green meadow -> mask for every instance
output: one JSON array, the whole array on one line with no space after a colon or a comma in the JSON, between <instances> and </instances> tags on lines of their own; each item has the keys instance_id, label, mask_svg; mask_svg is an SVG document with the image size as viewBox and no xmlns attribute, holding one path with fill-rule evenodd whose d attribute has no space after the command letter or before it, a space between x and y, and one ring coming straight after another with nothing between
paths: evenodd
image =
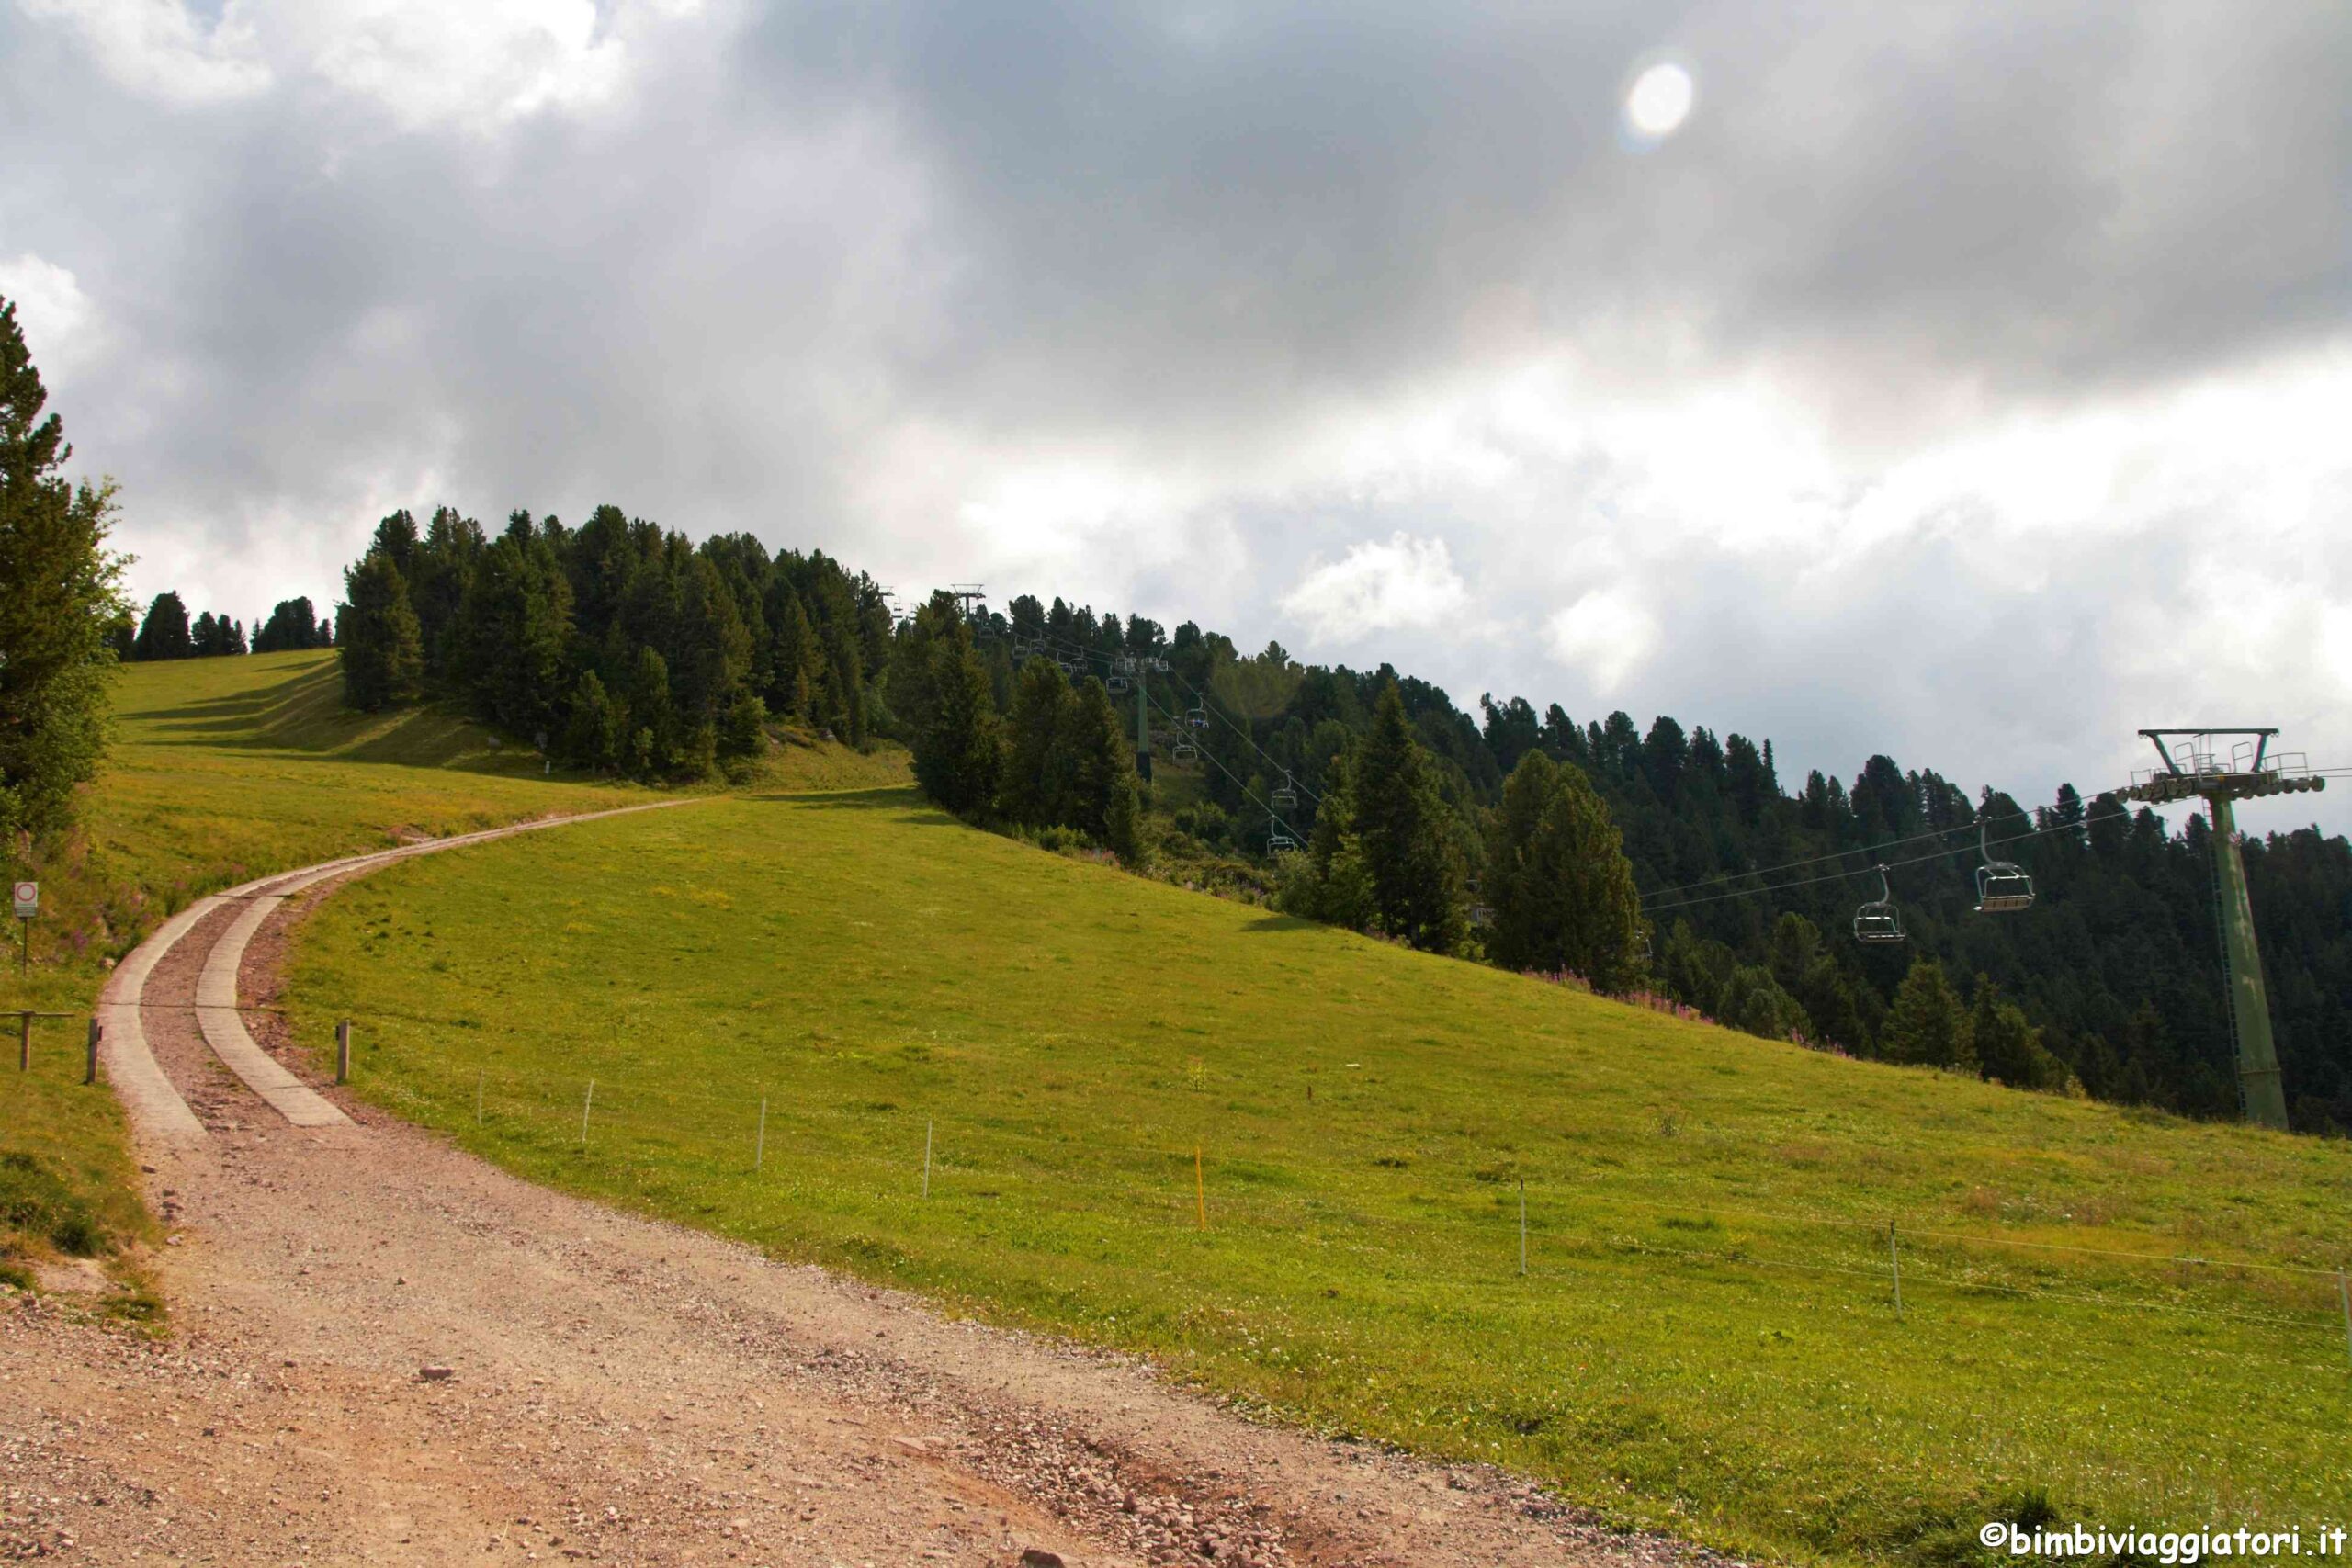
<instances>
[{"instance_id":1,"label":"green meadow","mask_svg":"<svg viewBox=\"0 0 2352 1568\"><path fill-rule=\"evenodd\" d=\"M300 1037L323 1047L338 1017L356 1021L359 1091L527 1177L927 1293L953 1309L1151 1355L1174 1374L1272 1417L1522 1472L1609 1514L1747 1553L1821 1561L1966 1561L1991 1517L2151 1526L2309 1524L2344 1515L2352 1373L2338 1275L2352 1232L2352 1156L2342 1145L2122 1111L1782 1046L1210 898L977 832L890 788L801 796L759 792L407 863L337 894L304 927L291 996Z\"/></svg>"},{"instance_id":2,"label":"green meadow","mask_svg":"<svg viewBox=\"0 0 2352 1568\"><path fill-rule=\"evenodd\" d=\"M112 1253L152 1232L132 1180L127 1133L113 1097L81 1087L86 1020L109 965L167 916L206 894L262 874L345 854L553 813L592 811L660 797L650 790L543 772L536 755L495 744L482 728L438 705L370 716L344 710L334 654L306 651L128 665L117 674L112 744L104 773L85 793L76 833L32 869L42 886L41 918L32 925L29 971L21 971L14 928L0 969L0 1012L26 1009L75 1015L35 1023L34 1070L18 1074L13 1039L0 1077L0 1269L22 1280L24 1252ZM839 748L793 745L781 748L753 781L769 789L871 784L904 776L901 756L862 757Z\"/></svg>"}]
</instances>

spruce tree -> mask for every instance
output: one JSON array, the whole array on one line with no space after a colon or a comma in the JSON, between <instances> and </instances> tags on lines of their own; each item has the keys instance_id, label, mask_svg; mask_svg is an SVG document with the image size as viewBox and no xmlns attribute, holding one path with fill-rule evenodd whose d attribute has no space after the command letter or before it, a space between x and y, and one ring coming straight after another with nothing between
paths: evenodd
<instances>
[{"instance_id":1,"label":"spruce tree","mask_svg":"<svg viewBox=\"0 0 2352 1568\"><path fill-rule=\"evenodd\" d=\"M766 701L770 711L800 723L811 719L815 694L823 680L824 654L800 600L779 576L776 593L772 594L765 615L773 637Z\"/></svg>"},{"instance_id":2,"label":"spruce tree","mask_svg":"<svg viewBox=\"0 0 2352 1568\"><path fill-rule=\"evenodd\" d=\"M133 644L133 659L142 661L192 657L195 650L190 621L184 602L175 592L167 591L153 597Z\"/></svg>"},{"instance_id":3,"label":"spruce tree","mask_svg":"<svg viewBox=\"0 0 2352 1568\"><path fill-rule=\"evenodd\" d=\"M1347 752L1335 756L1324 777L1323 792L1306 849L1296 855L1284 857L1275 904L1284 912L1357 931L1369 930L1374 917L1370 879L1354 826L1352 773Z\"/></svg>"},{"instance_id":4,"label":"spruce tree","mask_svg":"<svg viewBox=\"0 0 2352 1568\"><path fill-rule=\"evenodd\" d=\"M1446 811L1424 753L1405 716L1399 692L1393 680L1384 685L1374 707L1372 729L1358 746L1353 795L1354 827L1369 875L1374 916L1382 931L1424 951L1449 952L1461 945L1466 924L1463 870L1445 821Z\"/></svg>"},{"instance_id":5,"label":"spruce tree","mask_svg":"<svg viewBox=\"0 0 2352 1568\"><path fill-rule=\"evenodd\" d=\"M1916 959L1895 992L1883 1033L1883 1055L1891 1061L1975 1070L1976 1061L1969 1038L1969 1015L1939 962L1925 956Z\"/></svg>"},{"instance_id":6,"label":"spruce tree","mask_svg":"<svg viewBox=\"0 0 2352 1568\"><path fill-rule=\"evenodd\" d=\"M1068 822L1099 842L1108 843L1111 819L1121 795L1134 796L1136 786L1132 748L1101 679L1091 676L1080 683L1069 710L1069 737L1066 747L1072 760Z\"/></svg>"},{"instance_id":7,"label":"spruce tree","mask_svg":"<svg viewBox=\"0 0 2352 1568\"><path fill-rule=\"evenodd\" d=\"M667 664L656 648L639 647L633 667L627 704L629 723L633 727L625 761L640 777L671 771L678 765L681 739L671 697Z\"/></svg>"},{"instance_id":8,"label":"spruce tree","mask_svg":"<svg viewBox=\"0 0 2352 1568\"><path fill-rule=\"evenodd\" d=\"M57 414L41 417L47 394L21 336L13 302L0 299L0 831L11 844L23 833L43 838L70 823L75 787L95 776L105 750L107 691L115 662L111 630L128 611L119 588L122 560L106 548L114 508L111 484L74 486L58 470L70 455Z\"/></svg>"},{"instance_id":9,"label":"spruce tree","mask_svg":"<svg viewBox=\"0 0 2352 1568\"><path fill-rule=\"evenodd\" d=\"M484 551L459 609L465 652L462 667L470 705L480 716L526 738L553 728L571 634L571 589L546 542L512 529Z\"/></svg>"},{"instance_id":10,"label":"spruce tree","mask_svg":"<svg viewBox=\"0 0 2352 1568\"><path fill-rule=\"evenodd\" d=\"M417 619L410 604L405 584L388 553L372 552L346 572L346 602L343 608L339 659L347 706L371 712L412 703L419 696L422 671L421 642Z\"/></svg>"},{"instance_id":11,"label":"spruce tree","mask_svg":"<svg viewBox=\"0 0 2352 1568\"><path fill-rule=\"evenodd\" d=\"M939 637L932 649L932 716L913 747L913 771L919 784L933 801L956 815L970 817L986 809L995 798L1002 761L1001 733L987 671L973 647L968 631L958 622L952 634Z\"/></svg>"},{"instance_id":12,"label":"spruce tree","mask_svg":"<svg viewBox=\"0 0 2352 1568\"><path fill-rule=\"evenodd\" d=\"M1487 946L1490 960L1507 968L1577 974L1604 991L1627 991L1640 979L1641 907L1614 821L1582 771L1573 763L1555 763L1540 751L1529 750L1507 781L1488 874L1493 918Z\"/></svg>"},{"instance_id":13,"label":"spruce tree","mask_svg":"<svg viewBox=\"0 0 2352 1568\"><path fill-rule=\"evenodd\" d=\"M1979 1070L1986 1079L2020 1089L2054 1089L2063 1087L2066 1077L2065 1068L2042 1043L2040 1032L2031 1025L2021 1010L2003 998L1998 987L1987 976L1977 976L1968 1031Z\"/></svg>"},{"instance_id":14,"label":"spruce tree","mask_svg":"<svg viewBox=\"0 0 2352 1568\"><path fill-rule=\"evenodd\" d=\"M1035 657L1025 662L1016 678L1007 728L1008 750L1000 786L998 810L1007 820L1027 827L1042 827L1067 819L1071 810L1073 758L1066 740L1071 727L1072 694L1068 681L1054 660Z\"/></svg>"},{"instance_id":15,"label":"spruce tree","mask_svg":"<svg viewBox=\"0 0 2352 1568\"><path fill-rule=\"evenodd\" d=\"M1558 943L1548 935L1548 894L1530 863L1532 850L1556 786L1557 765L1541 750L1528 750L1519 759L1505 784L1483 889L1492 913L1485 944L1489 961L1503 968L1521 971L1544 970Z\"/></svg>"},{"instance_id":16,"label":"spruce tree","mask_svg":"<svg viewBox=\"0 0 2352 1568\"><path fill-rule=\"evenodd\" d=\"M569 761L605 772L619 767L623 761L625 736L628 733L626 712L615 702L595 671L583 671L575 688L569 707L563 739L564 753Z\"/></svg>"}]
</instances>

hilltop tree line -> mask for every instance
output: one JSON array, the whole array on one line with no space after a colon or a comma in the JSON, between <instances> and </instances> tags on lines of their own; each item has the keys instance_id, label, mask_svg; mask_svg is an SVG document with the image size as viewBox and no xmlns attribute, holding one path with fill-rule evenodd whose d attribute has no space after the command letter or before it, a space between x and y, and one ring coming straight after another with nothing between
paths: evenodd
<instances>
[{"instance_id":1,"label":"hilltop tree line","mask_svg":"<svg viewBox=\"0 0 2352 1568\"><path fill-rule=\"evenodd\" d=\"M856 746L889 726L878 686L897 631L878 585L818 552L772 555L751 535L716 536L696 547L683 535L605 506L575 528L518 510L493 538L476 521L440 508L421 530L407 510L383 518L365 556L349 569L336 634L348 704L370 712L442 696L571 764L645 778L697 778L757 752L770 720L790 721Z\"/></svg>"},{"instance_id":2,"label":"hilltop tree line","mask_svg":"<svg viewBox=\"0 0 2352 1568\"><path fill-rule=\"evenodd\" d=\"M317 615L307 595L278 602L266 620L257 617L250 641L243 624L226 615L204 610L191 621L183 599L176 592L169 591L155 595L136 625L126 610L110 622L107 635L118 660L128 662L264 653L333 646L333 623Z\"/></svg>"}]
</instances>

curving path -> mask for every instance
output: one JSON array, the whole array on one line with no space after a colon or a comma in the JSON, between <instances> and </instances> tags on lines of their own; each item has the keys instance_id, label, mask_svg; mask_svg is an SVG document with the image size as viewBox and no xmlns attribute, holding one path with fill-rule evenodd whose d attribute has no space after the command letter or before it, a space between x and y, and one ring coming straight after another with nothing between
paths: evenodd
<instances>
[{"instance_id":1,"label":"curving path","mask_svg":"<svg viewBox=\"0 0 2352 1568\"><path fill-rule=\"evenodd\" d=\"M776 1563L870 1568L919 1564L1510 1564L1694 1562L1703 1555L1659 1538L1612 1535L1532 1489L1485 1470L1446 1470L1251 1423L1164 1382L1139 1362L950 1318L916 1300L529 1185L305 1076L271 1009L291 921L342 878L402 859L557 824L544 821L338 861L232 888L175 916L118 969L106 992L106 1069L131 1114L152 1201L172 1233L150 1263L172 1307L172 1333L153 1342L75 1321L51 1303L0 1312L0 1559L70 1551L89 1562Z\"/></svg>"}]
</instances>

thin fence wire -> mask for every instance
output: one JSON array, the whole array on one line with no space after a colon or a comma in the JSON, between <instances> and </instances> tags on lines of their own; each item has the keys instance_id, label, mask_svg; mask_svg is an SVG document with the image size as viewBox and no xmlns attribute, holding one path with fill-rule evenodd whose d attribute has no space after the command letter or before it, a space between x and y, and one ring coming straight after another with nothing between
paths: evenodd
<instances>
[{"instance_id":1,"label":"thin fence wire","mask_svg":"<svg viewBox=\"0 0 2352 1568\"><path fill-rule=\"evenodd\" d=\"M398 1098L432 1111L461 1134L484 1113L491 1136L515 1119L531 1124L535 1142L587 1149L599 1159L627 1163L631 1154L658 1150L685 1157L713 1178L914 1202L926 1120L943 1126L934 1174L951 1182L933 1201L959 1200L956 1180L989 1182L988 1198L1018 1185L1030 1212L1049 1228L1102 1214L1105 1194L1068 1181L1067 1172L1036 1160L1038 1128L962 1124L899 1105L799 1104L770 1094L763 1120L759 1099L597 1075L592 1108L586 1080L548 1079L472 1063L470 1074L437 1054L424 1070L452 1082L447 1102L406 1084L394 1087ZM1532 1194L1538 1279L1565 1277L1566 1269L1540 1268L1543 1242L1712 1269L1771 1270L1891 1284L1890 1269L1721 1249L1679 1247L1609 1229L1611 1208L1850 1235L1874 1248L1887 1232L1887 1220L1750 1209L1695 1196L1670 1201L1612 1190L1605 1177ZM1917 1226L1896 1215L1906 1293L1921 1289L2249 1325L2337 1334L2336 1300L2304 1312L2257 1312L2107 1292L2067 1291L1935 1269L1933 1244L1957 1248L2026 1249L2147 1267L2256 1270L2333 1284L2336 1269L2252 1259L2143 1253ZM1476 1191L1458 1193L1448 1212L1415 1217L1369 1213L1344 1198L1266 1193L1245 1180L1219 1191L1216 1230L1256 1226L1316 1236L1316 1245L1346 1250L1376 1231L1385 1251L1419 1241L1430 1256L1476 1245L1473 1229L1513 1230L1516 1213L1488 1212ZM1093 1123L1060 1146L1115 1152L1135 1167L1167 1166L1168 1189L1109 1195L1115 1207L1136 1215L1167 1211L1174 1224L1191 1219L1191 1134L1129 1138ZM811 1179L795 1145L814 1131L826 1138L827 1177ZM881 1120L904 1121L906 1148L874 1135ZM742 1159L729 1162L712 1145L741 1142ZM727 1114L665 1114L662 1106L706 1108ZM2195 1288L2211 1292L2223 1282L2210 1273ZM594 1130L584 1145L579 1130L584 1111ZM1261 1170L1268 1162L1244 1157L1239 1165ZM872 1172L871 1190L854 1178Z\"/></svg>"}]
</instances>

